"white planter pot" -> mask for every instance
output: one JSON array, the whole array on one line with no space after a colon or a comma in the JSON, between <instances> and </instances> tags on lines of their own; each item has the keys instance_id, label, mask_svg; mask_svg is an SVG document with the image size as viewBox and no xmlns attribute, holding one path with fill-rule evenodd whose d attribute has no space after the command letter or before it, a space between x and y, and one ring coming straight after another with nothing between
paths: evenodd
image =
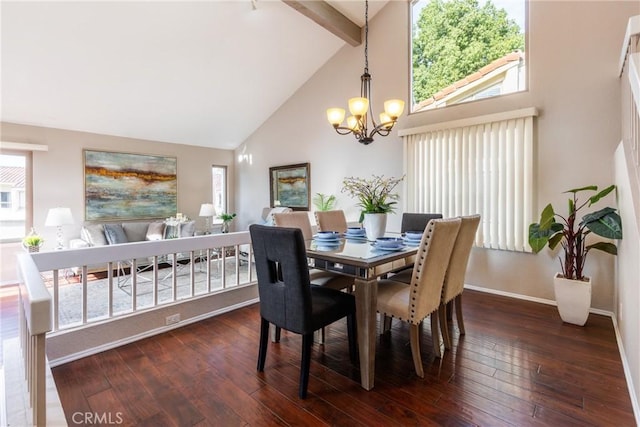
<instances>
[{"instance_id":1,"label":"white planter pot","mask_svg":"<svg viewBox=\"0 0 640 427\"><path fill-rule=\"evenodd\" d=\"M554 290L558 309L561 319L565 322L581 326L585 324L588 318L591 301L592 286L590 277L585 281L581 281L563 278L559 272L554 278Z\"/></svg>"},{"instance_id":2,"label":"white planter pot","mask_svg":"<svg viewBox=\"0 0 640 427\"><path fill-rule=\"evenodd\" d=\"M366 233L367 239L372 241L380 237L384 236L386 230L387 214L371 213L365 213L364 216L363 224Z\"/></svg>"}]
</instances>

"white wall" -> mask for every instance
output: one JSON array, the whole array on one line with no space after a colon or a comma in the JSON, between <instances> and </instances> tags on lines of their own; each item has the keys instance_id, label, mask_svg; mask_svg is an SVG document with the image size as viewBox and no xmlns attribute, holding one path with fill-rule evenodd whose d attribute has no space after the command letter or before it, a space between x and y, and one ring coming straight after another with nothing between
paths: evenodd
<instances>
[{"instance_id":1,"label":"white wall","mask_svg":"<svg viewBox=\"0 0 640 427\"><path fill-rule=\"evenodd\" d=\"M560 209L567 205L561 192L571 188L593 184L604 186L613 183L612 157L620 137L619 83L616 68L628 17L637 14L637 3L628 1L560 2L531 1L529 6L530 33L528 49L530 75L528 92L402 117L397 127L402 128L531 106L537 107L541 113L537 120L536 173L538 189L535 198L540 208L550 201ZM357 218L356 203L340 192L342 178L349 175L367 176L373 173L402 176L403 145L395 132L387 138L378 137L370 146L363 146L349 136L337 136L326 121L324 110L331 106L346 106L346 99L357 95L363 66L363 48L345 46L278 111L236 151L236 155L245 154L251 159L237 164L239 225L243 228L259 217L260 208L269 204L268 167L309 161L311 165L311 191L337 194L340 208L346 210L350 221ZM408 5L402 1L390 3L370 21L369 55L374 111L381 109L383 100L392 97L408 98L409 86ZM545 251L537 255L493 250L475 249L472 255L466 282L477 286L553 300L552 276L559 268L556 254ZM614 259L607 254L591 253L587 270L594 282L592 307L613 311ZM399 217L390 218L390 229L399 229ZM602 203L616 204L612 196Z\"/></svg>"}]
</instances>

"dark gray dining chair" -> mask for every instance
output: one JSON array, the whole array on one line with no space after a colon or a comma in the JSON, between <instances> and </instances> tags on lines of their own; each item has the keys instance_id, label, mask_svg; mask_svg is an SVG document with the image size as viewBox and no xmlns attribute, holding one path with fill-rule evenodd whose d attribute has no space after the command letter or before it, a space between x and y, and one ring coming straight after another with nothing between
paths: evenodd
<instances>
[{"instance_id":1,"label":"dark gray dining chair","mask_svg":"<svg viewBox=\"0 0 640 427\"><path fill-rule=\"evenodd\" d=\"M314 332L342 318L347 317L349 352L352 363L356 361L355 300L353 295L326 287L312 286L310 282L305 243L302 232L299 228L291 228L251 225L249 228L254 254L258 283L261 321L259 351L257 369L260 372L264 371L268 342L270 324L288 331L302 335L302 350L299 387L299 398L306 397Z\"/></svg>"},{"instance_id":2,"label":"dark gray dining chair","mask_svg":"<svg viewBox=\"0 0 640 427\"><path fill-rule=\"evenodd\" d=\"M401 226L401 232L403 233L409 231L424 231L426 227L430 220L435 219L439 219L443 218L443 215L439 213L403 213L402 217Z\"/></svg>"}]
</instances>

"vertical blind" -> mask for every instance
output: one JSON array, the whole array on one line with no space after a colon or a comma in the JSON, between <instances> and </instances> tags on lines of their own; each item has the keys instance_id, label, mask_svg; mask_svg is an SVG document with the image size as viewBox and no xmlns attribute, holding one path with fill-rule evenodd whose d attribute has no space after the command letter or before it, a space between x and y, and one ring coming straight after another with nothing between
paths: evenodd
<instances>
[{"instance_id":1,"label":"vertical blind","mask_svg":"<svg viewBox=\"0 0 640 427\"><path fill-rule=\"evenodd\" d=\"M442 213L444 217L449 217L479 213L482 217L474 245L488 248L519 251L531 251L528 242L528 227L532 220L532 203L534 191L533 166L533 118L538 112L533 108L490 115L400 131L404 140L406 181L404 198L407 212Z\"/></svg>"}]
</instances>

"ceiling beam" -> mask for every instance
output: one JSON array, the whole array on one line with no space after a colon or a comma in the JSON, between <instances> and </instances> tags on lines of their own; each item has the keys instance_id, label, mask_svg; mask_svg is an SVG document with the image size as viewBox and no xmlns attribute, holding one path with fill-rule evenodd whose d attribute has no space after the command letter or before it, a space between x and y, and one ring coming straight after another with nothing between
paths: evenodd
<instances>
[{"instance_id":1,"label":"ceiling beam","mask_svg":"<svg viewBox=\"0 0 640 427\"><path fill-rule=\"evenodd\" d=\"M361 28L333 7L324 1L312 0L281 0L286 4L293 8L353 46L357 46L362 43Z\"/></svg>"}]
</instances>

